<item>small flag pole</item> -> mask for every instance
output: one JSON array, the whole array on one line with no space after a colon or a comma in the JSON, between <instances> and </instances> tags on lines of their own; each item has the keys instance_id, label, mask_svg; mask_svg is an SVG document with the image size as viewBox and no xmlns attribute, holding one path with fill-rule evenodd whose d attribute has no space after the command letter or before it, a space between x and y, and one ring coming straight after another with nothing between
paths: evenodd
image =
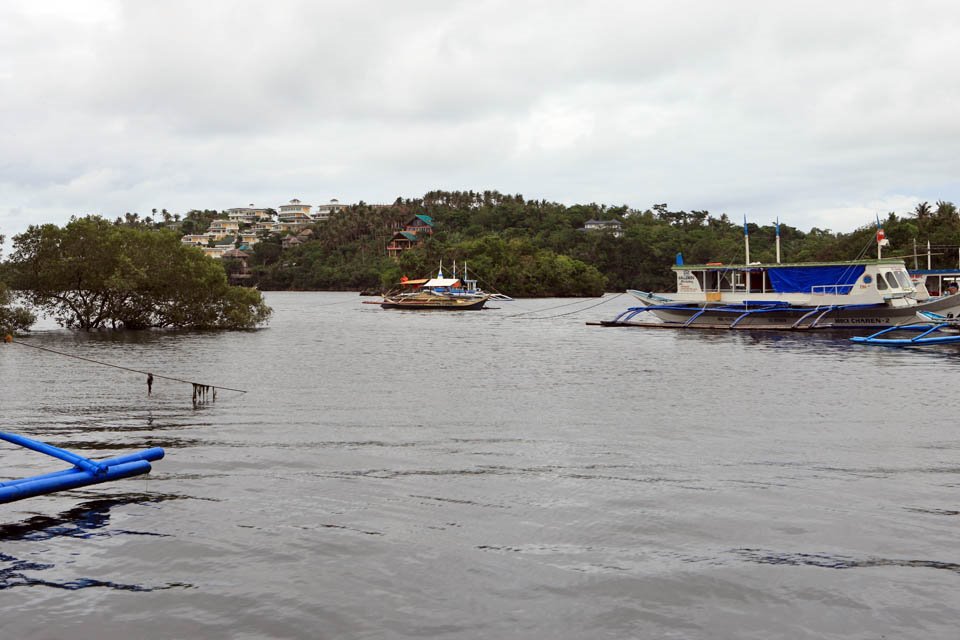
<instances>
[{"instance_id":1,"label":"small flag pole","mask_svg":"<svg viewBox=\"0 0 960 640\"><path fill-rule=\"evenodd\" d=\"M882 228L879 219L878 214L876 218L877 231L876 235L877 245L877 258L879 261L882 257L882 241L884 238L884 232Z\"/></svg>"}]
</instances>

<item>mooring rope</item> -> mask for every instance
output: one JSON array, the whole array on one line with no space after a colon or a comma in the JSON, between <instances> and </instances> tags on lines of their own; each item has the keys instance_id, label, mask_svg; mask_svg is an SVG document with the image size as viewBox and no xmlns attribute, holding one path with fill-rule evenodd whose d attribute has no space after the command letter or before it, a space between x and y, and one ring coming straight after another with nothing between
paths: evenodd
<instances>
[{"instance_id":1,"label":"mooring rope","mask_svg":"<svg viewBox=\"0 0 960 640\"><path fill-rule=\"evenodd\" d=\"M490 289L493 293L509 297L510 297L513 302L512 297L500 291L490 283L481 277L475 272L472 272L476 280L486 287Z\"/></svg>"},{"instance_id":2,"label":"mooring rope","mask_svg":"<svg viewBox=\"0 0 960 640\"><path fill-rule=\"evenodd\" d=\"M599 306L613 300L625 294L622 292L614 296L602 300L592 305L564 313L548 316L540 316L524 318L522 319L528 319L535 320L556 318L574 314ZM580 300L573 303L568 303L544 309L536 310L539 311L547 311L572 305L582 303L585 301ZM507 317L516 317L532 312L522 312L524 313L515 314Z\"/></svg>"},{"instance_id":3,"label":"mooring rope","mask_svg":"<svg viewBox=\"0 0 960 640\"><path fill-rule=\"evenodd\" d=\"M311 307L312 308L319 308L324 307L335 306L345 304L356 304L356 298L349 298L351 299L335 302L318 304Z\"/></svg>"},{"instance_id":4,"label":"mooring rope","mask_svg":"<svg viewBox=\"0 0 960 640\"><path fill-rule=\"evenodd\" d=\"M89 358L27 343L19 340L14 340L8 335L5 342L9 344L15 344L59 355L100 365L145 375L148 377L148 390L154 378L158 378L193 385L195 390L203 387L214 390L224 390L245 393L248 391L216 385L209 385L169 376L166 376L132 368L96 360Z\"/></svg>"},{"instance_id":5,"label":"mooring rope","mask_svg":"<svg viewBox=\"0 0 960 640\"><path fill-rule=\"evenodd\" d=\"M531 313L543 312L578 304L582 304L586 302L585 300L579 299L574 301L546 308L537 308L522 312L505 316L512 318L517 317Z\"/></svg>"}]
</instances>

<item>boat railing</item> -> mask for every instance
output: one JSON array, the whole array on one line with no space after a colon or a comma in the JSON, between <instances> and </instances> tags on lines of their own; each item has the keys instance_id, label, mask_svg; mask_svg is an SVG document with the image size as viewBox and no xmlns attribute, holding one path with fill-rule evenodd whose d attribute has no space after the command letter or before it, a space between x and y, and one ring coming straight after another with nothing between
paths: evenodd
<instances>
[{"instance_id":1,"label":"boat railing","mask_svg":"<svg viewBox=\"0 0 960 640\"><path fill-rule=\"evenodd\" d=\"M852 288L853 284L829 284L827 285L815 285L811 287L810 295L848 295Z\"/></svg>"},{"instance_id":2,"label":"boat railing","mask_svg":"<svg viewBox=\"0 0 960 640\"><path fill-rule=\"evenodd\" d=\"M915 297L916 291L911 292L895 292L884 295L883 298L885 300L889 300L906 298Z\"/></svg>"}]
</instances>

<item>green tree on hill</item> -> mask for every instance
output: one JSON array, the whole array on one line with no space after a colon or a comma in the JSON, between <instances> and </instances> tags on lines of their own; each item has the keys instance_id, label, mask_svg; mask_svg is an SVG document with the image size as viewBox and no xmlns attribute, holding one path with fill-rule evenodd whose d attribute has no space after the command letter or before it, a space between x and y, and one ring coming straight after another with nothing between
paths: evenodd
<instances>
[{"instance_id":1,"label":"green tree on hill","mask_svg":"<svg viewBox=\"0 0 960 640\"><path fill-rule=\"evenodd\" d=\"M33 226L13 239L14 250L9 263L13 285L32 306L49 314L65 327L92 330L106 327L133 329L153 328L240 329L252 328L266 323L271 313L256 290L229 286L222 265L204 256L200 250L182 245L176 233L137 226L116 225L96 216L72 219L64 228L53 225Z\"/></svg>"},{"instance_id":2,"label":"green tree on hill","mask_svg":"<svg viewBox=\"0 0 960 640\"><path fill-rule=\"evenodd\" d=\"M377 289L394 283L402 271L410 277L432 273L441 257L447 265L468 255L478 274L486 278L488 268L516 289L502 289L512 295L580 295L566 292L593 291L601 279L609 292L629 288L660 291L672 289L676 278L670 268L679 252L688 264L712 262L741 263L746 259L742 223L704 210L677 210L662 202L643 210L593 203L567 205L494 191L434 191L419 198L398 198L389 206L353 205L335 213L326 221L313 225L314 237L298 247L283 249L279 235L255 247L251 266L260 289ZM884 227L891 244L883 256L912 258L914 242L924 249L931 241L934 267L956 266L960 241L960 213L952 203L940 200L934 205L923 203L904 216L891 214L884 218ZM849 260L875 253L875 226L869 222L850 234L815 228L806 233L786 224L780 224L781 256L784 262ZM399 262L385 254L391 236L418 213L433 218L433 233L421 244L404 252ZM759 225L750 221L751 261L775 262L775 224ZM204 231L218 212L194 210L188 216L181 231ZM614 220L622 224L622 233L584 229L586 220ZM573 271L564 268L561 256L592 268L579 274L588 285L567 282ZM556 256L557 277L544 271L543 260L529 260L530 255L541 251Z\"/></svg>"}]
</instances>

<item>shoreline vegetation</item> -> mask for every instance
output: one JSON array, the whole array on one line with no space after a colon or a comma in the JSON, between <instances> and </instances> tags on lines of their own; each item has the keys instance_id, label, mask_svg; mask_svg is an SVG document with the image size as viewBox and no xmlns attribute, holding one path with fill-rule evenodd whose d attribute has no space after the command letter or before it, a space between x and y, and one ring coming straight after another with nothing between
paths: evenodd
<instances>
[{"instance_id":1,"label":"shoreline vegetation","mask_svg":"<svg viewBox=\"0 0 960 640\"><path fill-rule=\"evenodd\" d=\"M13 308L8 292L6 302L0 297L0 330L9 333L26 330L35 320L34 311L48 315L65 328L89 331L104 329L167 329L222 330L250 329L267 323L271 313L258 290L229 285L223 266L180 242L178 234L170 230L117 225L96 216L73 219L62 228L52 224L34 226L13 238L13 253L3 265L2 278L27 306Z\"/></svg>"},{"instance_id":2,"label":"shoreline vegetation","mask_svg":"<svg viewBox=\"0 0 960 640\"><path fill-rule=\"evenodd\" d=\"M199 249L182 245L180 236L205 232L213 220L227 218L225 211L192 210L183 217L153 210L151 215L128 214L111 222L96 215L72 219L66 226L40 225L13 237L13 252L0 266L0 327L21 331L33 308L55 316L63 326L81 329L120 328L246 329L266 324L271 313L258 291L283 290L386 291L402 278L434 274L442 261L445 269L466 264L484 289L517 297L597 297L608 291L670 289L675 282L670 268L679 252L688 263L744 261L744 226L750 234L752 261L774 262L776 225L743 224L705 210L675 211L660 203L644 210L597 204L566 205L492 191L432 191L419 198L397 200L389 205L352 204L311 225L307 241L285 248L281 234L263 234L247 253L248 260L205 258ZM909 268L926 267L928 242L932 268L952 268L960 262L960 214L953 203L939 200L935 205L925 202L902 214L891 212L878 219L890 244L884 256L905 258ZM846 234L815 228L807 232L779 223L783 262L851 260L874 249L877 226L871 223ZM432 233L418 236L416 244L393 258L385 250L393 234L415 214L433 219ZM589 221L616 221L615 230L584 228ZM9 289L20 294L30 308L13 308ZM228 284L241 270L245 278L243 287Z\"/></svg>"}]
</instances>

